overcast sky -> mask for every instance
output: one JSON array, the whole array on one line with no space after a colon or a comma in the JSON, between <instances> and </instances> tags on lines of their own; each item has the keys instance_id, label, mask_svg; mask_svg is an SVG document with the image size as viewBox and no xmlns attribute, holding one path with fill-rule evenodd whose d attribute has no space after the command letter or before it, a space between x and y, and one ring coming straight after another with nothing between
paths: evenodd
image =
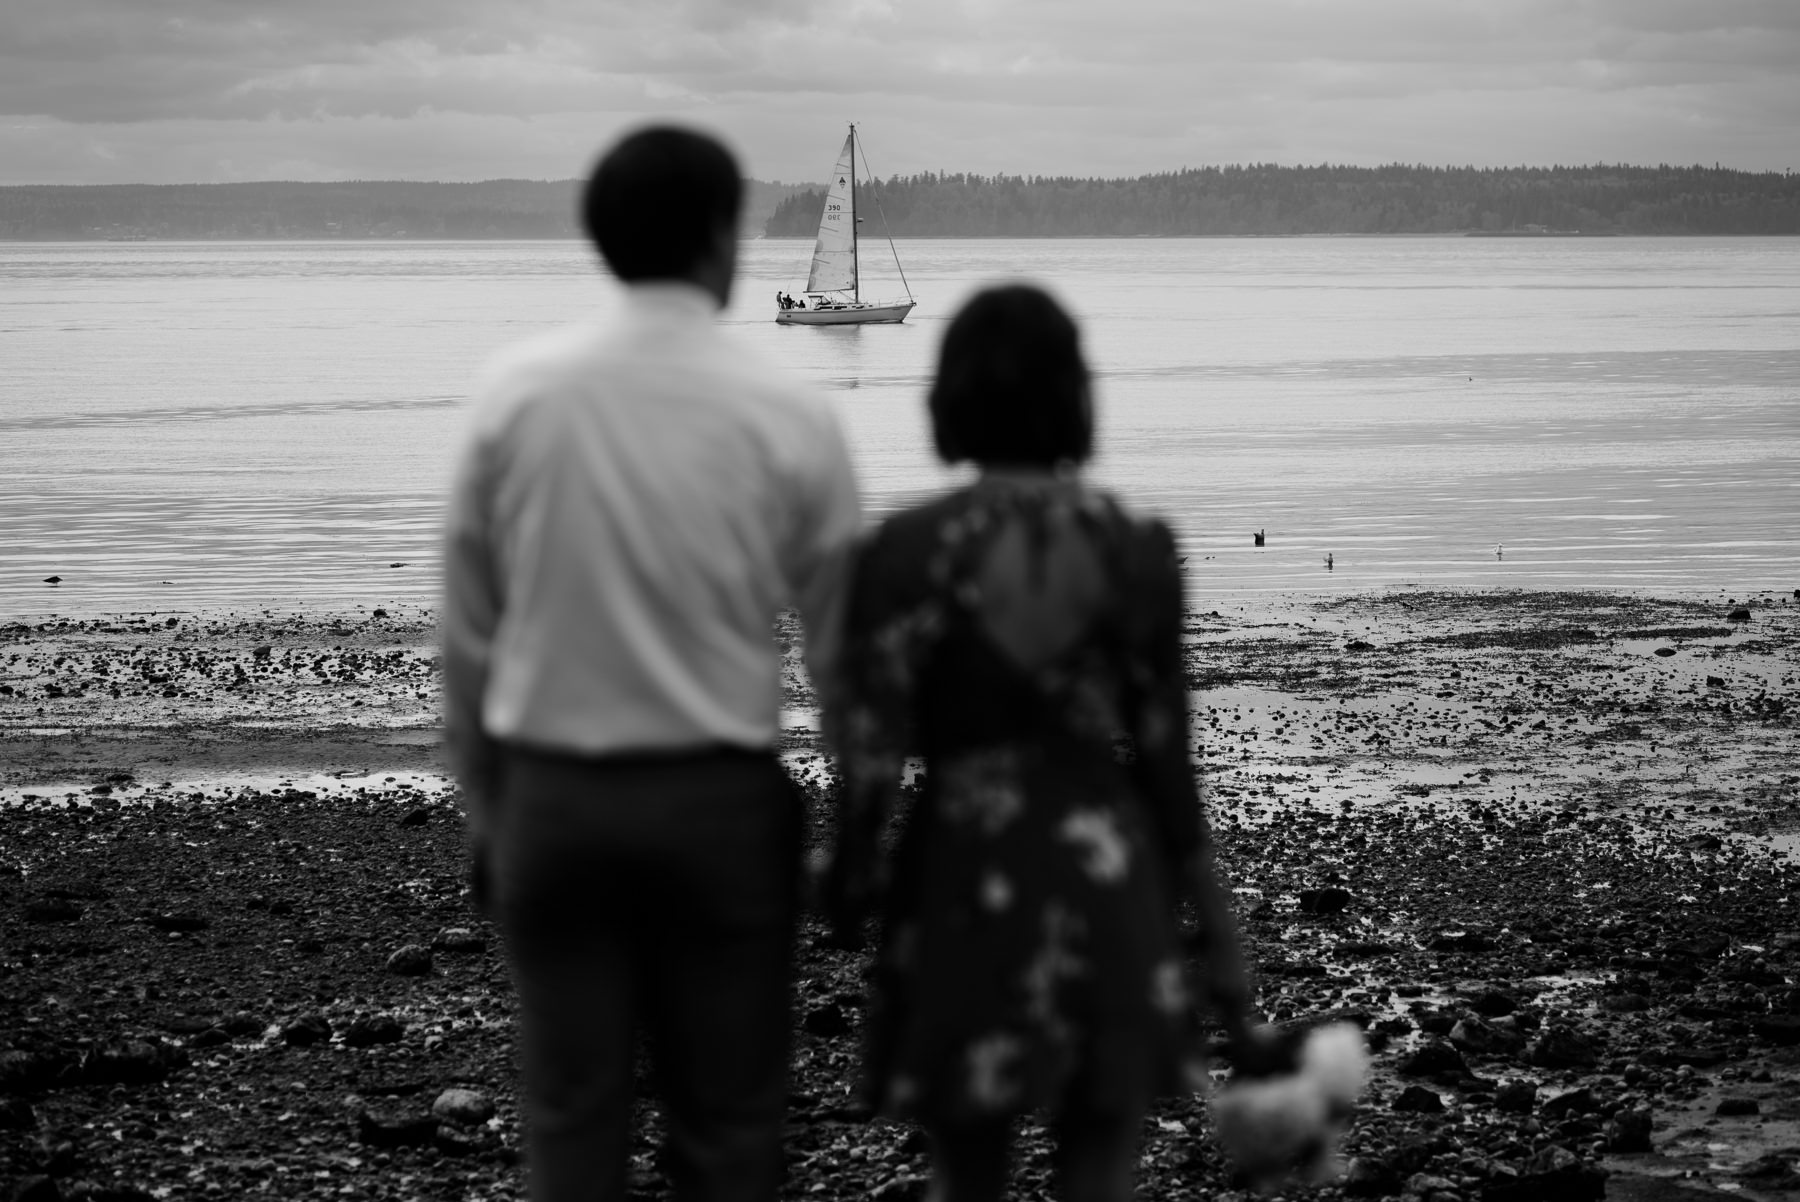
<instances>
[{"instance_id":1,"label":"overcast sky","mask_svg":"<svg viewBox=\"0 0 1800 1202\"><path fill-rule=\"evenodd\" d=\"M755 178L812 181L827 175L846 121L861 122L872 167L881 175L927 170L1116 176L1228 162L1476 165L1695 162L1758 170L1800 169L1800 0L927 0L0 0L0 183L175 182L271 179L568 177L583 172L597 147L623 128L653 117L674 117L723 131Z\"/></svg>"}]
</instances>

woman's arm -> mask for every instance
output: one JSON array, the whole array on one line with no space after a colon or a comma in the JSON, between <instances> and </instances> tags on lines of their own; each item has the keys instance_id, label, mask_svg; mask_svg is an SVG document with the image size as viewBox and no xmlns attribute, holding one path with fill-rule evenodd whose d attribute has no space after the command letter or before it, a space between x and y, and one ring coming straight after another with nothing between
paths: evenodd
<instances>
[{"instance_id":1,"label":"woman's arm","mask_svg":"<svg viewBox=\"0 0 1800 1202\"><path fill-rule=\"evenodd\" d=\"M1184 616L1181 576L1172 534L1159 522L1144 531L1131 605L1136 609L1129 676L1135 686L1131 717L1135 747L1134 774L1157 824L1165 853L1165 864L1176 893L1192 902L1199 925L1194 948L1205 987L1230 1037L1237 1043L1248 1031L1251 989L1225 887L1215 860L1201 792L1190 756L1189 704L1181 638Z\"/></svg>"},{"instance_id":2,"label":"woman's arm","mask_svg":"<svg viewBox=\"0 0 1800 1202\"><path fill-rule=\"evenodd\" d=\"M914 683L923 639L933 632L929 608L907 600L917 592L900 563L891 527L885 527L856 554L836 691L837 716L833 723L842 785L838 802L835 848L825 881L825 902L835 941L843 946L861 946L861 927L885 887L887 868L881 846L881 835L897 800L905 757L911 738Z\"/></svg>"}]
</instances>

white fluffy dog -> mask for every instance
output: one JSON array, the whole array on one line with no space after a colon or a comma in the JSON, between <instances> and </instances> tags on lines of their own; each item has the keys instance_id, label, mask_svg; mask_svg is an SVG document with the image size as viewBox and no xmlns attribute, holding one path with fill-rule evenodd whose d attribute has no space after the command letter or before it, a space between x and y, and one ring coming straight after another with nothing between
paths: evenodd
<instances>
[{"instance_id":1,"label":"white fluffy dog","mask_svg":"<svg viewBox=\"0 0 1800 1202\"><path fill-rule=\"evenodd\" d=\"M1211 1105L1216 1139L1233 1163L1260 1189L1293 1179L1316 1183L1337 1174L1336 1140L1368 1078L1368 1057L1361 1032L1353 1024L1337 1023L1308 1031L1292 1058L1292 1071L1246 1079L1236 1076L1214 1094Z\"/></svg>"}]
</instances>

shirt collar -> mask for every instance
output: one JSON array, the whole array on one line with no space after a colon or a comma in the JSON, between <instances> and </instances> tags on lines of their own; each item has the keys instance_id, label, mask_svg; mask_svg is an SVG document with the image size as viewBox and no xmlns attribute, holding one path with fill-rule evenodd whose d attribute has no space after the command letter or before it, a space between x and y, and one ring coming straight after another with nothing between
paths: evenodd
<instances>
[{"instance_id":1,"label":"shirt collar","mask_svg":"<svg viewBox=\"0 0 1800 1202\"><path fill-rule=\"evenodd\" d=\"M722 310L715 298L699 285L679 280L632 281L625 285L629 305L634 312L652 311L666 316L708 320L714 318Z\"/></svg>"}]
</instances>

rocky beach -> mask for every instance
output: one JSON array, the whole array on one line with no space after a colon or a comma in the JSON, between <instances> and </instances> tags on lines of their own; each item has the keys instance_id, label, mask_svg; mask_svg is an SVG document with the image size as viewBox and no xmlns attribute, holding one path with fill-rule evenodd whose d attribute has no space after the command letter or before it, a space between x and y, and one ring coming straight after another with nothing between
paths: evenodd
<instances>
[{"instance_id":1,"label":"rocky beach","mask_svg":"<svg viewBox=\"0 0 1800 1202\"><path fill-rule=\"evenodd\" d=\"M1554 1202L1708 1192L1771 1199L1800 1189L1800 592L1730 596L1403 590L1205 599L1190 612L1187 650L1198 757L1265 1013L1276 1023L1352 1022L1366 1032L1376 1076L1342 1141L1343 1175L1285 1197L1408 1197L1424 1202ZM520 1114L503 948L467 903L458 802L443 770L432 613L399 604L340 611L191 611L34 619L0 627L0 1198L523 1198ZM788 1195L922 1199L927 1148L917 1130L860 1111L853 1094L865 964L826 945L811 920L800 935ZM1203 1098L1165 1099L1146 1122L1139 1190L1148 1199L1231 1196L1241 1188L1212 1142ZM773 633L790 650L784 755L815 806L810 838L828 841L832 784L789 625ZM647 1199L668 1195L656 1162L654 1082L646 1078L634 1188ZM1049 1146L1041 1125L1024 1125L1018 1196L1049 1197Z\"/></svg>"}]
</instances>

